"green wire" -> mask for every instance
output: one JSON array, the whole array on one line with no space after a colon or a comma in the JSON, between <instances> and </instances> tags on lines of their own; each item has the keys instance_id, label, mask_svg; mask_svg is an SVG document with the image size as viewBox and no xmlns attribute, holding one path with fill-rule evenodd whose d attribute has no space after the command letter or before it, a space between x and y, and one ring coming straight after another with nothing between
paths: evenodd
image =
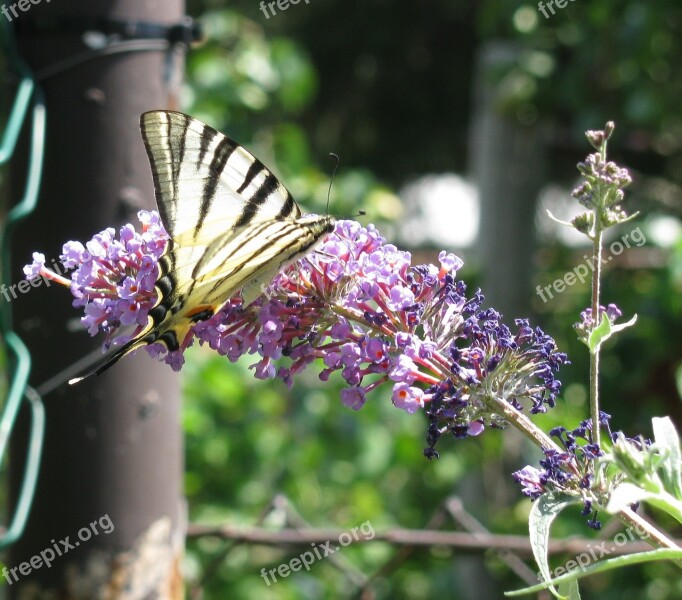
<instances>
[{"instance_id":1,"label":"green wire","mask_svg":"<svg viewBox=\"0 0 682 600\"><path fill-rule=\"evenodd\" d=\"M9 353L13 358L12 376L7 399L0 420L0 459L4 454L23 399L28 402L32 414L29 444L21 489L14 514L5 534L0 540L0 549L15 542L23 533L34 496L39 472L45 425L45 415L41 397L27 385L31 367L30 353L21 339L12 329L12 318L10 302L5 302L0 309L0 330L5 340ZM32 212L36 205L42 176L46 114L44 101L41 90L36 86L30 70L26 64L18 58L11 43L7 49L21 78L0 147L0 164L6 163L13 155L21 129L32 103L31 119L32 129L30 144L27 180L22 200L9 211L5 227L0 232L0 254L2 258L2 278L5 283L9 282L11 265L10 256L10 234L16 223ZM3 27L7 43L11 34Z\"/></svg>"},{"instance_id":2,"label":"green wire","mask_svg":"<svg viewBox=\"0 0 682 600\"><path fill-rule=\"evenodd\" d=\"M9 211L4 229L0 234L0 251L2 258L2 274L4 283L8 283L11 270L11 252L10 245L11 233L15 225L35 209L42 173L44 147L45 109L42 93L35 85L28 67L21 60L17 65L21 72L22 78L0 147L0 164L6 163L13 154L20 131L33 97L32 132L27 181L22 200ZM7 302L3 305L1 326L4 331L11 331L11 304Z\"/></svg>"},{"instance_id":3,"label":"green wire","mask_svg":"<svg viewBox=\"0 0 682 600\"><path fill-rule=\"evenodd\" d=\"M0 149L0 164L4 164L10 159L14 152L21 128L24 121L31 97L35 88L35 84L30 74L24 74L18 87L13 109L8 120L8 122Z\"/></svg>"}]
</instances>

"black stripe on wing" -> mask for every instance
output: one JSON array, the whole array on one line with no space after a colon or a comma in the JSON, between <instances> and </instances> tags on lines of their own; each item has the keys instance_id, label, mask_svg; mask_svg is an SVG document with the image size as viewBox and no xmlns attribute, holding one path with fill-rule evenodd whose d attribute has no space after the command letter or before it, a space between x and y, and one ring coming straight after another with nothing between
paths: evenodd
<instances>
[{"instance_id":1,"label":"black stripe on wing","mask_svg":"<svg viewBox=\"0 0 682 600\"><path fill-rule=\"evenodd\" d=\"M269 173L265 167L260 160L254 158L253 162L249 168L245 176L244 180L240 186L237 190L237 194L243 194L244 192L259 173L264 172Z\"/></svg>"},{"instance_id":2,"label":"black stripe on wing","mask_svg":"<svg viewBox=\"0 0 682 600\"><path fill-rule=\"evenodd\" d=\"M174 200L178 198L178 184L180 173L185 156L187 133L190 122L190 117L181 113L177 113L177 117L180 122L181 127L181 131L176 138L173 131L174 121L175 115L166 114L168 143L170 158L172 177L172 187ZM177 139L178 153L177 158L175 155Z\"/></svg>"},{"instance_id":3,"label":"black stripe on wing","mask_svg":"<svg viewBox=\"0 0 682 600\"><path fill-rule=\"evenodd\" d=\"M211 162L208 167L208 171L202 194L198 219L194 232L195 240L199 232L215 198L217 188L220 182L220 177L231 154L237 149L238 145L224 135L216 147ZM201 170L202 167L197 167Z\"/></svg>"},{"instance_id":4,"label":"black stripe on wing","mask_svg":"<svg viewBox=\"0 0 682 600\"><path fill-rule=\"evenodd\" d=\"M234 225L236 227L244 226L250 223L261 207L265 204L272 193L276 191L281 184L273 174L263 167L267 174L263 182L253 195L247 202L245 207L240 217Z\"/></svg>"},{"instance_id":5,"label":"black stripe on wing","mask_svg":"<svg viewBox=\"0 0 682 600\"><path fill-rule=\"evenodd\" d=\"M247 256L243 256L241 262L233 267L229 272L224 272L222 277L214 284L206 294L208 296L219 289L226 279L233 277L243 270L248 265L253 263L253 258L260 253L256 251ZM283 226L283 230L279 236L268 238L268 245L273 244L292 232L295 228L292 223ZM247 244L252 240L260 235L263 229L267 229L270 225L266 223L260 227L256 228L249 237L244 241L243 245ZM236 252L240 248L236 248L234 252L224 259L223 264L231 260ZM254 277L258 271L266 267L266 265L262 265L253 272ZM287 258L283 258L280 262L284 262ZM221 270L222 268L216 270Z\"/></svg>"},{"instance_id":6,"label":"black stripe on wing","mask_svg":"<svg viewBox=\"0 0 682 600\"><path fill-rule=\"evenodd\" d=\"M286 199L276 218L285 219L293 215L295 217L300 216L300 210L296 204L291 194L287 190L286 195Z\"/></svg>"},{"instance_id":7,"label":"black stripe on wing","mask_svg":"<svg viewBox=\"0 0 682 600\"><path fill-rule=\"evenodd\" d=\"M154 343L155 342L163 343L166 347L169 352L177 351L180 347L176 332L171 329L169 329L154 339Z\"/></svg>"},{"instance_id":8,"label":"black stripe on wing","mask_svg":"<svg viewBox=\"0 0 682 600\"><path fill-rule=\"evenodd\" d=\"M151 336L155 338L158 333L158 327L166 318L168 312L176 312L175 307L176 303L177 283L175 271L176 263L175 255L173 251L173 241L169 239L167 251L159 260L159 275L154 285L157 290L158 300L156 305L149 311L148 315L152 322L152 326L147 337Z\"/></svg>"},{"instance_id":9,"label":"black stripe on wing","mask_svg":"<svg viewBox=\"0 0 682 600\"><path fill-rule=\"evenodd\" d=\"M281 252L275 257L271 257L270 262L276 262L278 268L293 258L304 254L319 241L324 234L333 231L333 225L331 221L322 228L317 231L308 226L303 226L293 221L281 221L281 230L267 238L266 243L268 247L279 244L283 239L292 238L292 243L283 245ZM254 260L261 252L253 251L249 255L243 256L238 264L232 266L230 270L224 272L222 277L204 294L208 296L218 290L225 280L234 277L249 265L253 265ZM223 265L233 260L240 250L262 235L264 231L272 226L272 222L267 222L254 228L235 250L222 261ZM250 276L256 276L261 271L268 268L267 263L262 263ZM214 250L214 255L220 252L225 246L233 241L230 237L221 247ZM219 266L216 271L223 270Z\"/></svg>"},{"instance_id":10,"label":"black stripe on wing","mask_svg":"<svg viewBox=\"0 0 682 600\"><path fill-rule=\"evenodd\" d=\"M200 137L200 144L199 155L195 167L198 171L199 170L204 161L209 148L212 141L218 134L216 130L211 127L204 125L203 131Z\"/></svg>"}]
</instances>

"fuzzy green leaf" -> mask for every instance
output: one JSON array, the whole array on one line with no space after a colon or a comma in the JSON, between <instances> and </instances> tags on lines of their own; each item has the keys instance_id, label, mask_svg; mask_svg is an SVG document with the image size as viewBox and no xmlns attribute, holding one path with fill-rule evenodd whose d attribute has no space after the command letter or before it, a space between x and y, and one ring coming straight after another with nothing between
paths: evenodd
<instances>
[{"instance_id":1,"label":"fuzzy green leaf","mask_svg":"<svg viewBox=\"0 0 682 600\"><path fill-rule=\"evenodd\" d=\"M665 451L665 456L663 461L658 467L658 471L666 491L679 500L682 500L682 453L680 449L680 442L679 437L674 425L669 417L657 418L659 417L653 417L652 422L655 444Z\"/></svg>"},{"instance_id":2,"label":"fuzzy green leaf","mask_svg":"<svg viewBox=\"0 0 682 600\"><path fill-rule=\"evenodd\" d=\"M655 493L643 489L633 483L625 482L617 486L611 494L606 510L609 514L615 514L621 511L629 508L632 504L655 497Z\"/></svg>"},{"instance_id":3,"label":"fuzzy green leaf","mask_svg":"<svg viewBox=\"0 0 682 600\"><path fill-rule=\"evenodd\" d=\"M595 354L601 345L601 343L610 337L612 328L611 322L606 315L603 315L600 324L591 331L587 341L587 344L591 354Z\"/></svg>"},{"instance_id":4,"label":"fuzzy green leaf","mask_svg":"<svg viewBox=\"0 0 682 600\"><path fill-rule=\"evenodd\" d=\"M551 579L551 574L548 561L548 547L551 524L561 511L570 505L580 503L579 499L571 496L553 493L545 493L536 500L529 516L529 528L530 540L533 554L543 579L547 581ZM550 584L549 589L557 598L565 598Z\"/></svg>"},{"instance_id":5,"label":"fuzzy green leaf","mask_svg":"<svg viewBox=\"0 0 682 600\"><path fill-rule=\"evenodd\" d=\"M635 314L628 322L616 325L612 324L608 317L604 314L599 325L592 330L587 341L587 344L591 354L595 354L603 343L604 342L617 333L635 324L637 320L637 315Z\"/></svg>"}]
</instances>

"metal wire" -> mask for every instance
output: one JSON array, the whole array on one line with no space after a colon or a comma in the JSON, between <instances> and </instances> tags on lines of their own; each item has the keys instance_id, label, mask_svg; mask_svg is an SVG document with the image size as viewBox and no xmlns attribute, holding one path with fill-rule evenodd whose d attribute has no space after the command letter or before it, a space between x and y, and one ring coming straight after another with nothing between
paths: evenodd
<instances>
[{"instance_id":1,"label":"metal wire","mask_svg":"<svg viewBox=\"0 0 682 600\"><path fill-rule=\"evenodd\" d=\"M40 395L27 385L31 367L30 353L21 339L12 329L12 315L10 302L2 302L0 306L0 332L7 346L10 381L8 394L0 419L0 459L4 456L22 401L26 401L31 411L31 425L28 449L21 488L14 513L0 541L0 548L4 548L17 540L23 533L34 496L40 464L45 425L44 407ZM21 201L9 211L5 225L0 230L0 254L2 262L2 283L8 283L11 271L10 250L11 233L15 225L33 211L37 203L43 168L45 124L46 117L43 96L29 68L18 56L14 47L12 33L7 24L0 29L4 49L20 79L8 121L0 142L0 164L6 163L13 156L20 131L25 120L31 118L31 135L29 153L29 164L24 192Z\"/></svg>"}]
</instances>

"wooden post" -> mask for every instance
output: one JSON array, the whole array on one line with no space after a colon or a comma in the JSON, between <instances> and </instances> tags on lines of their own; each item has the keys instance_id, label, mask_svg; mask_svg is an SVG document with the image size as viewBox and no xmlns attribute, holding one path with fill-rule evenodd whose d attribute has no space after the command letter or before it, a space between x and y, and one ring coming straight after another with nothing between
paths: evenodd
<instances>
[{"instance_id":1,"label":"wooden post","mask_svg":"<svg viewBox=\"0 0 682 600\"><path fill-rule=\"evenodd\" d=\"M178 380L170 369L139 351L102 375L73 386L63 385L45 396L47 430L37 492L24 536L9 549L9 597L79 599L102 598L183 598L179 566L184 547L185 513L182 490L183 455ZM114 19L173 25L180 22L185 11L182 0L156 2L149 0L62 0L27 4L27 10L13 17L20 54L43 80L47 111L45 169L38 209L14 234L12 281L21 280L21 265L30 262L33 249L44 252L48 260L58 257L62 243L70 239L86 241L103 228L136 221L139 208L155 209L151 174L139 131L139 115L146 110L175 107L174 97L182 64L176 53L156 49L94 55L93 48L103 39L97 22ZM38 386L99 346L102 338L92 339L78 325L79 310L72 308L69 291L54 286L35 288L13 300L15 328L29 347L33 360L31 385ZM10 470L12 503L16 501L26 454L26 414L12 438ZM20 197L26 165L19 159L12 164L14 198Z\"/></svg>"},{"instance_id":2,"label":"wooden post","mask_svg":"<svg viewBox=\"0 0 682 600\"><path fill-rule=\"evenodd\" d=\"M519 50L505 43L491 43L483 48L478 63L474 100L475 108L471 133L472 159L472 172L479 189L481 208L481 223L479 231L479 256L484 269L482 287L488 304L503 312L505 322L513 327L513 319L528 315L535 230L534 220L537 197L545 178L547 148L541 125L536 122L523 124L516 115L504 111L495 76L504 65L512 62Z\"/></svg>"}]
</instances>

